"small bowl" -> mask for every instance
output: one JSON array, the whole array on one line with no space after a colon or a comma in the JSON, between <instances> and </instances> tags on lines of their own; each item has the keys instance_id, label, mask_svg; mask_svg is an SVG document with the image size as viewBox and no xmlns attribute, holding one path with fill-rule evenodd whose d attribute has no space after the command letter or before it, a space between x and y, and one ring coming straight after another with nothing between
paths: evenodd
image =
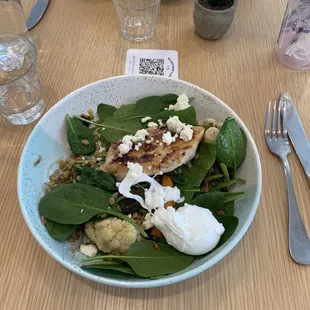
<instances>
[{"instance_id":1,"label":"small bowl","mask_svg":"<svg viewBox=\"0 0 310 310\"><path fill-rule=\"evenodd\" d=\"M75 273L85 278L112 286L138 288L158 287L175 283L192 277L202 272L218 262L233 249L247 231L254 217L258 206L261 193L262 181L261 165L256 145L250 133L240 118L225 104L219 99L207 91L187 82L162 77L137 75L139 76L124 76L114 77L92 83L74 91L59 102L46 113L35 127L29 137L22 153L18 171L17 190L21 210L27 225L35 238L45 251L66 268ZM232 116L243 129L247 138L247 154L244 162L238 171L238 177L243 178L247 181L246 185L236 186L234 190L241 190L246 192L246 198L236 202L236 215L239 219L239 224L235 232L226 243L205 257L194 261L189 267L177 273L155 280L144 279L128 276L98 276L81 269L80 262L82 256L79 252L71 252L71 245L67 242L59 242L50 237L40 219L38 211L38 202L44 194L44 184L51 173L51 167L58 159L69 155L70 151L66 138L64 118L66 114L81 114L90 109L96 110L98 103L106 103L117 106L134 102L141 98L152 95L163 95L168 93L186 94L193 99L192 104L195 108L200 121L210 117L222 122L227 116ZM37 165L32 164L37 160L39 155L43 156L41 162Z\"/></svg>"}]
</instances>

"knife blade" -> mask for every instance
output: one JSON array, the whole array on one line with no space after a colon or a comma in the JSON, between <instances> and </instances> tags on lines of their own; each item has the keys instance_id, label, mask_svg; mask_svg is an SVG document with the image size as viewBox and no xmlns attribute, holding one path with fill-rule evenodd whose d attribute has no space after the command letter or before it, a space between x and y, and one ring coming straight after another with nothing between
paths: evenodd
<instances>
[{"instance_id":1,"label":"knife blade","mask_svg":"<svg viewBox=\"0 0 310 310\"><path fill-rule=\"evenodd\" d=\"M27 26L28 30L32 29L41 19L45 12L48 6L49 2L49 0L36 0L36 1L32 9L29 17L27 21Z\"/></svg>"},{"instance_id":2,"label":"knife blade","mask_svg":"<svg viewBox=\"0 0 310 310\"><path fill-rule=\"evenodd\" d=\"M310 186L310 146L304 129L300 119L297 111L289 94L285 92L280 94L279 101L284 103L284 107L286 108L286 123L289 137L292 143L298 157L302 165L307 177L309 186Z\"/></svg>"}]
</instances>

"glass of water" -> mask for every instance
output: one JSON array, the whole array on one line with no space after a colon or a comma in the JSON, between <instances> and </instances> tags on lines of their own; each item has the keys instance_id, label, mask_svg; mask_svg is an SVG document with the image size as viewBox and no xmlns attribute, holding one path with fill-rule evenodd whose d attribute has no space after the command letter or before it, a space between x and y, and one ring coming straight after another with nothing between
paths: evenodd
<instances>
[{"instance_id":1,"label":"glass of water","mask_svg":"<svg viewBox=\"0 0 310 310\"><path fill-rule=\"evenodd\" d=\"M3 116L7 118L13 125L22 125L31 123L42 115L45 105L42 96L41 82L38 71L37 62L37 53L34 44L27 39L23 37L11 35L0 35L0 110Z\"/></svg>"},{"instance_id":2,"label":"glass of water","mask_svg":"<svg viewBox=\"0 0 310 310\"><path fill-rule=\"evenodd\" d=\"M122 34L126 39L138 42L146 40L152 37L154 33L155 25L157 17L159 10L160 0L114 0L118 15L120 21Z\"/></svg>"},{"instance_id":3,"label":"glass of water","mask_svg":"<svg viewBox=\"0 0 310 310\"><path fill-rule=\"evenodd\" d=\"M26 24L26 20L21 2L20 0L0 0L0 35L4 34L8 34L22 36L28 38L30 37L28 31Z\"/></svg>"}]
</instances>

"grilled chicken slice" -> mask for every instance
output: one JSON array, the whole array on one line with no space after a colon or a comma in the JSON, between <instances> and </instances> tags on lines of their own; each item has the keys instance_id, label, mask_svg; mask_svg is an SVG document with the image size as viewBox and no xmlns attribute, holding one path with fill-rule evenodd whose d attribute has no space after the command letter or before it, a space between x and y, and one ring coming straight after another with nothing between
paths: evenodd
<instances>
[{"instance_id":1,"label":"grilled chicken slice","mask_svg":"<svg viewBox=\"0 0 310 310\"><path fill-rule=\"evenodd\" d=\"M189 141L185 141L179 138L176 141L169 145L162 142L162 134L168 131L167 126L162 126L160 127L148 129L149 134L147 137L148 141L153 139L152 143L147 144L145 140L137 152L134 148L120 159L119 154L118 146L122 143L121 139L111 144L107 155L105 163L101 166L101 170L115 175L118 181L122 181L125 177L128 171L127 164L129 162L139 163L143 168L144 172L148 175L154 175L160 172L160 171L164 173L170 172L191 160L195 156L197 148L204 134L204 128L200 126L193 126L193 138Z\"/></svg>"}]
</instances>

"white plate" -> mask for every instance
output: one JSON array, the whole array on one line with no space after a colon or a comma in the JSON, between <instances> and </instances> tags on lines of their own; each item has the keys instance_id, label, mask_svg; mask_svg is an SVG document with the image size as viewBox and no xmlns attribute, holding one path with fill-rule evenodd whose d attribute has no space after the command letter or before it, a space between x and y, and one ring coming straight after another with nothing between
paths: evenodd
<instances>
[{"instance_id":1,"label":"white plate","mask_svg":"<svg viewBox=\"0 0 310 310\"><path fill-rule=\"evenodd\" d=\"M216 97L205 90L184 81L160 77L139 75L137 76L123 76L110 78L87 85L71 93L50 109L42 118L33 130L24 148L21 158L18 173L18 196L22 213L31 232L40 245L54 258L66 268L85 278L113 286L143 288L167 285L187 279L209 268L220 260L233 249L243 236L249 227L255 215L260 200L262 178L260 161L256 146L250 133L242 121L229 107ZM169 93L181 94L185 93L190 97L194 98L191 104L195 107L199 121L212 117L218 121L222 121L229 116L234 117L246 134L248 142L246 158L238 172L238 177L246 179L247 184L234 188L246 192L247 197L236 203L236 215L239 219L239 224L235 232L225 244L204 258L195 260L189 267L177 273L155 280L132 278L128 276L98 276L85 271L79 267L81 255L70 251L70 246L67 242L61 243L51 238L42 224L38 212L38 202L44 194L43 183L48 179L50 165L61 157L69 155L69 150L64 127L64 118L67 113L71 115L86 112L89 108L95 110L98 104L103 103L119 106L123 104L132 103L144 97L154 95L163 95ZM36 166L33 165L39 155L43 156L40 164Z\"/></svg>"}]
</instances>

